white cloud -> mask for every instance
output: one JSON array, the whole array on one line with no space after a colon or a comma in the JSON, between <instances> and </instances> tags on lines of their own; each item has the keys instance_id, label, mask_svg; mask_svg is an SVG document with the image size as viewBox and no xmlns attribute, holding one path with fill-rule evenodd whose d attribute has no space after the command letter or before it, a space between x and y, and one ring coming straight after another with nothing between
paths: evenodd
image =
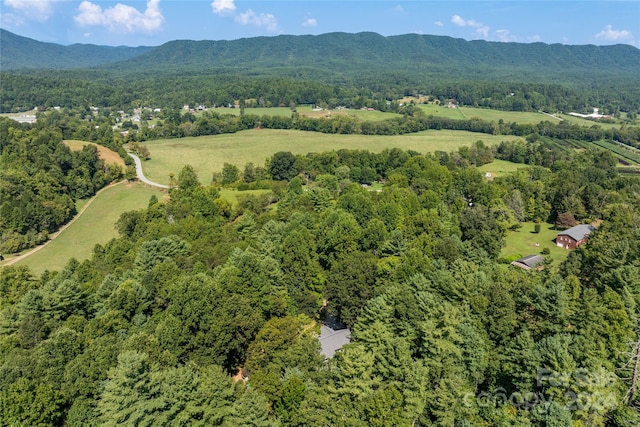
<instances>
[{"instance_id":1,"label":"white cloud","mask_svg":"<svg viewBox=\"0 0 640 427\"><path fill-rule=\"evenodd\" d=\"M605 28L594 36L596 39L608 41L620 41L629 40L633 37L631 32L626 30L613 30L611 25L606 25Z\"/></svg>"},{"instance_id":2,"label":"white cloud","mask_svg":"<svg viewBox=\"0 0 640 427\"><path fill-rule=\"evenodd\" d=\"M404 11L404 9L402 5L396 5L394 9L395 12L399 13L403 13Z\"/></svg>"},{"instance_id":3,"label":"white cloud","mask_svg":"<svg viewBox=\"0 0 640 427\"><path fill-rule=\"evenodd\" d=\"M497 39L502 42L513 42L517 41L517 37L515 35L511 34L509 30L504 29L500 29L495 31Z\"/></svg>"},{"instance_id":4,"label":"white cloud","mask_svg":"<svg viewBox=\"0 0 640 427\"><path fill-rule=\"evenodd\" d=\"M301 25L304 27L316 27L317 25L317 20L314 18L307 18L309 19L305 19Z\"/></svg>"},{"instance_id":5,"label":"white cloud","mask_svg":"<svg viewBox=\"0 0 640 427\"><path fill-rule=\"evenodd\" d=\"M536 35L531 36L527 38L529 42L540 42L542 40L541 36L536 34Z\"/></svg>"},{"instance_id":6,"label":"white cloud","mask_svg":"<svg viewBox=\"0 0 640 427\"><path fill-rule=\"evenodd\" d=\"M53 4L59 0L4 0L4 5L18 11L25 16L30 19L43 22L49 19L53 12Z\"/></svg>"},{"instance_id":7,"label":"white cloud","mask_svg":"<svg viewBox=\"0 0 640 427\"><path fill-rule=\"evenodd\" d=\"M435 24L435 25L439 27L443 27L444 25L444 23L440 21L436 21Z\"/></svg>"},{"instance_id":8,"label":"white cloud","mask_svg":"<svg viewBox=\"0 0 640 427\"><path fill-rule=\"evenodd\" d=\"M235 17L235 21L243 25L252 25L265 28L270 31L276 31L278 27L277 21L274 15L261 13L257 15L252 9L247 9L247 11L243 13L239 14Z\"/></svg>"},{"instance_id":9,"label":"white cloud","mask_svg":"<svg viewBox=\"0 0 640 427\"><path fill-rule=\"evenodd\" d=\"M458 15L454 15L451 19L451 22L458 26L466 26L466 21Z\"/></svg>"},{"instance_id":10,"label":"white cloud","mask_svg":"<svg viewBox=\"0 0 640 427\"><path fill-rule=\"evenodd\" d=\"M237 6L234 4L234 0L214 0L211 4L214 13L220 15L229 15L235 12Z\"/></svg>"},{"instance_id":11,"label":"white cloud","mask_svg":"<svg viewBox=\"0 0 640 427\"><path fill-rule=\"evenodd\" d=\"M100 6L89 1L85 0L80 5L78 9L79 13L74 18L77 23L82 26L102 26L107 28L113 32L144 32L149 33L157 31L161 29L165 19L159 6L159 0L148 0L146 9L143 13L130 6L119 3L112 7L103 10Z\"/></svg>"},{"instance_id":12,"label":"white cloud","mask_svg":"<svg viewBox=\"0 0 640 427\"><path fill-rule=\"evenodd\" d=\"M475 29L475 33L479 36L484 37L482 38L487 38L489 34L490 27L483 24L472 19L470 20L464 20L461 16L457 15L452 15L451 22L456 25L462 27L470 27Z\"/></svg>"}]
</instances>

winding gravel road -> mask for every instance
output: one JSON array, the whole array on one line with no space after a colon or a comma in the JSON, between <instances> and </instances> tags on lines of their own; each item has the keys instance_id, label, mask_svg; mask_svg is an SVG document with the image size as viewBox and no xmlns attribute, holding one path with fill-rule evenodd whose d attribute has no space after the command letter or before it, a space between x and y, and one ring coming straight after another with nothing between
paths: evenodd
<instances>
[{"instance_id":1,"label":"winding gravel road","mask_svg":"<svg viewBox=\"0 0 640 427\"><path fill-rule=\"evenodd\" d=\"M145 177L142 169L142 165L141 161L138 156L131 153L126 153L135 160L136 168L136 172L138 179L148 185L160 188L168 189L169 186L151 181Z\"/></svg>"}]
</instances>

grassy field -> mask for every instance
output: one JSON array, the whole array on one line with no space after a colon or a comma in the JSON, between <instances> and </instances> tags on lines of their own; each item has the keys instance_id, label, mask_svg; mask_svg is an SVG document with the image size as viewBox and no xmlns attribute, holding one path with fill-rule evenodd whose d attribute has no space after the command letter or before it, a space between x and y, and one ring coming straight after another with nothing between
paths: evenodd
<instances>
[{"instance_id":1,"label":"grassy field","mask_svg":"<svg viewBox=\"0 0 640 427\"><path fill-rule=\"evenodd\" d=\"M412 134L391 136L339 135L297 131L264 129L243 131L233 134L150 141L147 145L151 154L150 160L143 162L144 173L150 179L156 182L168 184L170 172L177 175L185 165L190 164L196 169L203 184L211 183L213 172L221 172L224 162L233 164L242 169L246 163L252 162L256 165L263 166L267 158L280 151L289 151L295 154L343 149L362 149L374 152L379 152L386 148L398 148L425 153L440 150L450 152L462 146L468 146L481 139L489 146L497 144L508 137L460 131L426 131Z\"/></svg>"},{"instance_id":2,"label":"grassy field","mask_svg":"<svg viewBox=\"0 0 640 427\"><path fill-rule=\"evenodd\" d=\"M73 151L80 151L85 146L91 144L96 146L100 157L104 162L108 164L113 163L117 164L123 168L125 167L124 159L117 153L103 146L89 142L74 140L65 140L63 143Z\"/></svg>"},{"instance_id":3,"label":"grassy field","mask_svg":"<svg viewBox=\"0 0 640 427\"><path fill-rule=\"evenodd\" d=\"M574 116L567 114L557 114L557 116L569 122L582 126L590 127L595 125L599 126L604 129L619 128L623 125L620 123L606 123Z\"/></svg>"},{"instance_id":4,"label":"grassy field","mask_svg":"<svg viewBox=\"0 0 640 427\"><path fill-rule=\"evenodd\" d=\"M107 189L98 195L79 218L43 248L14 265L28 265L37 276L46 270L57 271L63 268L70 258L74 257L80 261L90 257L94 246L99 243L104 244L117 235L114 225L121 213L146 207L151 196L156 195L161 201L165 194L157 190L146 187L140 184L124 183Z\"/></svg>"},{"instance_id":5,"label":"grassy field","mask_svg":"<svg viewBox=\"0 0 640 427\"><path fill-rule=\"evenodd\" d=\"M531 222L524 222L522 228L517 231L507 231L506 243L500 254L500 257L505 257L513 255L518 255L523 256L540 254L544 248L549 248L551 254L546 256L551 258L556 266L567 258L570 251L566 249L556 246L554 240L558 232L551 224L541 223L541 229L540 233L534 233L535 224Z\"/></svg>"},{"instance_id":6,"label":"grassy field","mask_svg":"<svg viewBox=\"0 0 640 427\"><path fill-rule=\"evenodd\" d=\"M239 191L232 189L224 189L224 188L220 190L220 198L225 200L229 202L232 206L236 207L239 203L238 198L249 195L258 196L272 192L270 190L263 190L265 189L257 190L251 190Z\"/></svg>"},{"instance_id":7,"label":"grassy field","mask_svg":"<svg viewBox=\"0 0 640 427\"><path fill-rule=\"evenodd\" d=\"M485 173L490 173L491 177L495 177L503 175L509 173L517 171L519 169L528 167L528 165L519 163L515 163L498 159L496 159L492 162L484 165L478 168L481 171Z\"/></svg>"},{"instance_id":8,"label":"grassy field","mask_svg":"<svg viewBox=\"0 0 640 427\"><path fill-rule=\"evenodd\" d=\"M503 111L490 109L470 107L466 106L455 108L448 108L445 106L433 104L418 104L418 107L427 115L432 115L438 117L447 117L453 119L469 119L476 118L487 121L498 122L501 118L505 123L513 122L523 124L535 124L545 120L554 121L558 121L541 113L535 112L521 112Z\"/></svg>"},{"instance_id":9,"label":"grassy field","mask_svg":"<svg viewBox=\"0 0 640 427\"><path fill-rule=\"evenodd\" d=\"M467 118L460 112L462 111L458 108L448 108L444 106L433 104L416 104L427 116L432 115L438 117L445 117L453 119L462 120Z\"/></svg>"},{"instance_id":10,"label":"grassy field","mask_svg":"<svg viewBox=\"0 0 640 427\"><path fill-rule=\"evenodd\" d=\"M538 112L526 112L504 111L489 109L468 107L466 106L458 109L468 118L478 118L482 120L498 122L501 118L505 122L514 122L520 124L536 124L543 121L548 121L556 123L560 121Z\"/></svg>"},{"instance_id":11,"label":"grassy field","mask_svg":"<svg viewBox=\"0 0 640 427\"><path fill-rule=\"evenodd\" d=\"M316 117L324 117L342 115L349 115L354 116L364 121L379 121L400 116L396 113L376 111L358 110L345 109L343 110L329 110L313 111L312 106L308 105L296 106L296 110L301 116ZM245 114L287 117L291 117L293 111L287 107L259 107L257 108L245 108ZM217 108L207 110L224 114L240 115L240 108Z\"/></svg>"}]
</instances>

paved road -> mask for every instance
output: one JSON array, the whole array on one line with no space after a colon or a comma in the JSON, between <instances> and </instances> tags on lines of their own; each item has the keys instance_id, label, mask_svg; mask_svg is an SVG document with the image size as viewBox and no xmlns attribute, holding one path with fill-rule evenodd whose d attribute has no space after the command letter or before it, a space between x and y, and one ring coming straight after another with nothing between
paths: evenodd
<instances>
[{"instance_id":1,"label":"paved road","mask_svg":"<svg viewBox=\"0 0 640 427\"><path fill-rule=\"evenodd\" d=\"M160 188L168 189L169 186L161 184L151 181L145 177L142 169L142 165L141 161L138 156L131 153L126 153L135 160L136 167L136 172L138 179L148 185Z\"/></svg>"}]
</instances>

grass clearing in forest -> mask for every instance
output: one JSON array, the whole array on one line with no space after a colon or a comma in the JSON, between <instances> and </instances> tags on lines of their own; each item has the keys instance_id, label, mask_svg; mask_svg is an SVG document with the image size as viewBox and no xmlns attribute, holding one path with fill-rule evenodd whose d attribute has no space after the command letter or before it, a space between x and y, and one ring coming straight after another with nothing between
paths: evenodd
<instances>
[{"instance_id":1,"label":"grass clearing in forest","mask_svg":"<svg viewBox=\"0 0 640 427\"><path fill-rule=\"evenodd\" d=\"M478 168L478 169L484 173L490 173L492 178L514 172L520 169L526 168L530 167L528 165L520 163L515 163L505 160L495 159L495 160Z\"/></svg>"},{"instance_id":2,"label":"grass clearing in forest","mask_svg":"<svg viewBox=\"0 0 640 427\"><path fill-rule=\"evenodd\" d=\"M278 151L288 151L297 154L345 149L379 152L387 148L397 148L424 153L439 151L452 152L463 146L469 146L479 140L490 146L496 145L505 140L522 140L518 137L477 133L463 131L431 130L406 135L384 136L325 134L324 133L289 130L254 129L231 134L158 140L145 143L151 152L150 160L143 162L144 173L150 180L168 185L170 172L177 176L185 165L193 165L202 184L211 184L213 172L221 172L225 162L233 164L242 170L248 162L252 162L257 166L264 166L266 160Z\"/></svg>"},{"instance_id":3,"label":"grass clearing in forest","mask_svg":"<svg viewBox=\"0 0 640 427\"><path fill-rule=\"evenodd\" d=\"M535 227L535 223L531 222L522 222L522 227L517 231L507 231L505 244L500 254L501 258L517 255L521 256L534 255L540 254L544 248L549 248L551 254L542 256L550 258L553 262L554 268L567 258L570 252L569 250L559 247L555 243L555 237L559 232L552 224L546 223L540 223L541 228L539 233L534 233Z\"/></svg>"},{"instance_id":4,"label":"grass clearing in forest","mask_svg":"<svg viewBox=\"0 0 640 427\"><path fill-rule=\"evenodd\" d=\"M233 189L222 188L219 192L220 198L225 200L229 202L233 207L237 207L239 204L239 198L242 198L244 196L258 196L272 192L266 189L252 190L246 190L240 191Z\"/></svg>"},{"instance_id":5,"label":"grass clearing in forest","mask_svg":"<svg viewBox=\"0 0 640 427\"><path fill-rule=\"evenodd\" d=\"M45 270L58 271L65 267L69 259L73 257L80 261L90 258L95 244L105 244L110 240L118 235L115 229L115 223L123 212L146 208L150 197L154 194L161 201L166 193L137 183L121 183L105 190L99 194L76 220L45 246L36 252L14 264L29 266L36 275L42 274Z\"/></svg>"},{"instance_id":6,"label":"grass clearing in forest","mask_svg":"<svg viewBox=\"0 0 640 427\"><path fill-rule=\"evenodd\" d=\"M76 140L65 140L63 143L73 151L80 151L84 146L89 145L94 145L97 147L100 158L106 163L109 164L114 163L119 165L123 168L125 167L125 163L123 158L117 153L103 146L89 142L82 141Z\"/></svg>"}]
</instances>

